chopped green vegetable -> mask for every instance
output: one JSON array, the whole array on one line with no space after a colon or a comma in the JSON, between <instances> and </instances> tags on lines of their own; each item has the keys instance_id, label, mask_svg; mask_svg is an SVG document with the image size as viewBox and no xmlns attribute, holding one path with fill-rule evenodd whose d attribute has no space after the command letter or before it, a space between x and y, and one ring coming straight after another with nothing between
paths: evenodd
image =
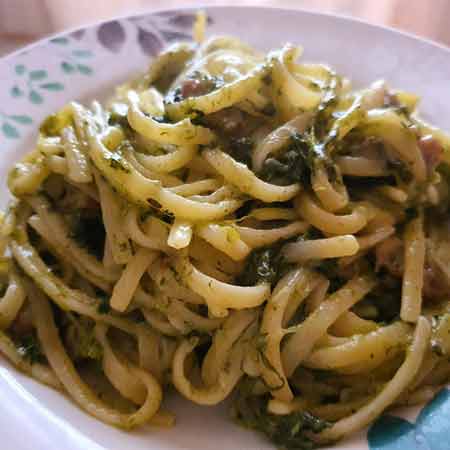
<instances>
[{"instance_id":1,"label":"chopped green vegetable","mask_svg":"<svg viewBox=\"0 0 450 450\"><path fill-rule=\"evenodd\" d=\"M310 436L323 430L332 424L313 415L306 411L295 412L287 415L277 415L267 412L267 396L258 396L249 395L248 388L249 380L245 379L240 384L238 393L233 406L232 415L238 423L248 428L256 430L265 434L269 440L282 449L291 450L310 450L315 448L319 445L312 440Z\"/></svg>"},{"instance_id":2,"label":"chopped green vegetable","mask_svg":"<svg viewBox=\"0 0 450 450\"><path fill-rule=\"evenodd\" d=\"M150 197L147 201L150 208L151 208L149 211L149 215L154 215L164 222L171 224L173 223L175 217L173 213L169 211L164 209L160 203L155 200L151 198Z\"/></svg>"},{"instance_id":3,"label":"chopped green vegetable","mask_svg":"<svg viewBox=\"0 0 450 450\"><path fill-rule=\"evenodd\" d=\"M318 108L316 116L314 121L313 132L316 138L320 140L325 138L329 130L332 119L332 114L338 102L338 97L336 92L341 83L340 78L333 72L331 72L330 77L323 96L321 103Z\"/></svg>"},{"instance_id":4,"label":"chopped green vegetable","mask_svg":"<svg viewBox=\"0 0 450 450\"><path fill-rule=\"evenodd\" d=\"M190 111L186 112L186 114L194 125L204 125L204 123L203 119L205 115L203 111L196 109L192 108Z\"/></svg>"},{"instance_id":5,"label":"chopped green vegetable","mask_svg":"<svg viewBox=\"0 0 450 450\"><path fill-rule=\"evenodd\" d=\"M112 169L116 169L129 174L130 170L124 163L124 160L121 149L122 151L123 146L127 144L127 142L122 142L114 153L111 153L111 155L109 158L105 158L106 160L109 164Z\"/></svg>"},{"instance_id":6,"label":"chopped green vegetable","mask_svg":"<svg viewBox=\"0 0 450 450\"><path fill-rule=\"evenodd\" d=\"M269 182L274 182L278 184L285 185L295 182L299 182L305 185L309 184L312 172L313 172L316 159L320 156L316 150L314 142L310 134L294 134L290 139L286 149L278 158L268 158L265 162L260 177Z\"/></svg>"},{"instance_id":7,"label":"chopped green vegetable","mask_svg":"<svg viewBox=\"0 0 450 450\"><path fill-rule=\"evenodd\" d=\"M73 359L78 360L86 359L101 360L103 356L103 350L101 346L95 338L94 329L95 323L91 320L85 317L77 317L73 314L69 313L67 315L69 322L65 330L66 343Z\"/></svg>"},{"instance_id":8,"label":"chopped green vegetable","mask_svg":"<svg viewBox=\"0 0 450 450\"><path fill-rule=\"evenodd\" d=\"M239 276L238 281L241 285L245 285L249 286L257 284L259 282L269 282L274 285L285 273L288 265L281 254L281 247L286 242L280 241L269 247L265 247L253 250L247 258L245 267L243 271Z\"/></svg>"}]
</instances>

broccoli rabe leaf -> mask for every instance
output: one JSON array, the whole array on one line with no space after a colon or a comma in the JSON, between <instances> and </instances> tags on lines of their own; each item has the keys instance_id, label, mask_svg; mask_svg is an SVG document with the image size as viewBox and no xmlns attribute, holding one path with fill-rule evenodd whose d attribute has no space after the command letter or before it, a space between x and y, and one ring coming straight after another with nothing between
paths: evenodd
<instances>
[{"instance_id":1,"label":"broccoli rabe leaf","mask_svg":"<svg viewBox=\"0 0 450 450\"><path fill-rule=\"evenodd\" d=\"M232 412L234 417L238 423L246 427L256 430L265 434L269 440L282 449L291 450L309 450L317 447L317 444L311 439L311 435L322 431L332 424L319 418L306 411L295 412L287 415L278 415L272 414L267 411L267 396L253 396L248 394L248 380L244 380L241 384L234 403Z\"/></svg>"},{"instance_id":2,"label":"broccoli rabe leaf","mask_svg":"<svg viewBox=\"0 0 450 450\"><path fill-rule=\"evenodd\" d=\"M310 183L310 178L314 168L315 159L319 156L316 151L313 139L310 134L293 134L290 139L286 149L278 158L268 158L265 162L260 176L267 181L279 184L289 184L295 182L299 182L306 185Z\"/></svg>"},{"instance_id":3,"label":"broccoli rabe leaf","mask_svg":"<svg viewBox=\"0 0 450 450\"><path fill-rule=\"evenodd\" d=\"M340 83L339 78L334 75L330 80L325 92L321 103L318 108L315 118L314 123L314 134L318 139L322 139L326 138L330 128L332 120L332 114L339 100L336 91L337 88Z\"/></svg>"},{"instance_id":4,"label":"broccoli rabe leaf","mask_svg":"<svg viewBox=\"0 0 450 450\"><path fill-rule=\"evenodd\" d=\"M296 133L292 135L285 150L276 158L269 158L265 161L261 175L266 181L283 185L298 182L308 186L311 182L311 176L320 164L328 170L334 168L329 157L339 134L338 119L332 115L338 102L337 90L340 85L340 79L332 72L322 100L317 110L311 127L302 134Z\"/></svg>"},{"instance_id":5,"label":"broccoli rabe leaf","mask_svg":"<svg viewBox=\"0 0 450 450\"><path fill-rule=\"evenodd\" d=\"M239 276L238 281L241 285L245 285L249 286L257 284L259 282L268 282L272 284L276 283L286 271L288 264L283 257L281 253L281 248L285 241L280 241L269 247L265 247L253 250L247 258L245 267L243 271Z\"/></svg>"}]
</instances>

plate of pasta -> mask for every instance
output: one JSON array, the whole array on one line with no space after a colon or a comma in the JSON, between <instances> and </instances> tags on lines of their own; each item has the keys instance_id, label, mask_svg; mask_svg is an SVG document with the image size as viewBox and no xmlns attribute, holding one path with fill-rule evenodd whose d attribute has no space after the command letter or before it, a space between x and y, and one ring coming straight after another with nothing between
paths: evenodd
<instances>
[{"instance_id":1,"label":"plate of pasta","mask_svg":"<svg viewBox=\"0 0 450 450\"><path fill-rule=\"evenodd\" d=\"M450 255L450 97L449 91L450 55L448 49L390 30L339 17L277 9L221 7L167 11L115 20L50 38L0 60L2 79L0 118L1 155L0 282L0 421L5 448L25 449L272 449L346 448L358 450L445 449L450 428Z\"/></svg>"}]
</instances>

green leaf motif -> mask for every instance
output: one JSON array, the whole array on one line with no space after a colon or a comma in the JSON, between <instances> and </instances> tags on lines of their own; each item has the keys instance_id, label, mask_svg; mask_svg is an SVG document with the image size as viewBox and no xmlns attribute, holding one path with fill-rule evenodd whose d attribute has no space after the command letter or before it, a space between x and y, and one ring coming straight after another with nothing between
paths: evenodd
<instances>
[{"instance_id":1,"label":"green leaf motif","mask_svg":"<svg viewBox=\"0 0 450 450\"><path fill-rule=\"evenodd\" d=\"M86 65L82 64L77 64L77 66L76 66L79 72L85 75L90 75L93 73L93 69L90 67Z\"/></svg>"},{"instance_id":2,"label":"green leaf motif","mask_svg":"<svg viewBox=\"0 0 450 450\"><path fill-rule=\"evenodd\" d=\"M69 43L69 39L64 37L58 37L51 39L50 43L51 42L57 44L65 45Z\"/></svg>"},{"instance_id":3,"label":"green leaf motif","mask_svg":"<svg viewBox=\"0 0 450 450\"><path fill-rule=\"evenodd\" d=\"M76 57L83 58L89 58L93 56L92 52L88 50L75 50L71 53Z\"/></svg>"},{"instance_id":4,"label":"green leaf motif","mask_svg":"<svg viewBox=\"0 0 450 450\"><path fill-rule=\"evenodd\" d=\"M20 97L24 95L23 91L17 86L13 86L10 90L10 94L11 96L16 98Z\"/></svg>"},{"instance_id":5,"label":"green leaf motif","mask_svg":"<svg viewBox=\"0 0 450 450\"><path fill-rule=\"evenodd\" d=\"M31 117L30 117L26 115L11 115L7 117L17 123L19 123L25 125L30 124L33 122Z\"/></svg>"},{"instance_id":6,"label":"green leaf motif","mask_svg":"<svg viewBox=\"0 0 450 450\"><path fill-rule=\"evenodd\" d=\"M31 90L29 94L29 99L31 102L32 103L38 105L36 104L40 104L43 102L43 98L37 91L33 90Z\"/></svg>"},{"instance_id":7,"label":"green leaf motif","mask_svg":"<svg viewBox=\"0 0 450 450\"><path fill-rule=\"evenodd\" d=\"M47 76L47 72L44 70L34 70L29 73L29 78L34 81L41 80L45 79Z\"/></svg>"},{"instance_id":8,"label":"green leaf motif","mask_svg":"<svg viewBox=\"0 0 450 450\"><path fill-rule=\"evenodd\" d=\"M15 71L17 75L21 75L25 73L26 69L26 67L22 64L17 64L15 67Z\"/></svg>"},{"instance_id":9,"label":"green leaf motif","mask_svg":"<svg viewBox=\"0 0 450 450\"><path fill-rule=\"evenodd\" d=\"M64 85L58 82L52 82L48 83L44 83L40 85L40 88L45 89L51 91L60 91L64 90Z\"/></svg>"},{"instance_id":10,"label":"green leaf motif","mask_svg":"<svg viewBox=\"0 0 450 450\"><path fill-rule=\"evenodd\" d=\"M75 69L74 65L71 64L65 61L64 60L61 64L61 69L67 74L73 73L76 69Z\"/></svg>"},{"instance_id":11,"label":"green leaf motif","mask_svg":"<svg viewBox=\"0 0 450 450\"><path fill-rule=\"evenodd\" d=\"M12 125L6 122L2 125L2 131L5 136L5 137L14 139L19 137L20 136L18 130Z\"/></svg>"}]
</instances>

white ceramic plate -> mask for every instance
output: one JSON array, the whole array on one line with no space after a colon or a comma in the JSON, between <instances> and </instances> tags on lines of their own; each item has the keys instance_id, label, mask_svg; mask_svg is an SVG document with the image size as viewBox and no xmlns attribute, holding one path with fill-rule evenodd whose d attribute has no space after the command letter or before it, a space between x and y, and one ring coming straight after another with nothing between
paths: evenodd
<instances>
[{"instance_id":1,"label":"white ceramic plate","mask_svg":"<svg viewBox=\"0 0 450 450\"><path fill-rule=\"evenodd\" d=\"M103 97L113 86L146 67L150 58L170 41L189 38L194 10L178 10L121 19L86 28L37 43L0 60L1 87L0 92L0 201L3 206L7 198L5 181L8 168L33 145L40 121L72 99L83 100ZM343 18L299 11L258 8L219 7L206 9L210 19L208 34L226 33L235 35L264 50L280 46L287 41L301 44L305 47L304 59L327 63L351 78L355 85L367 84L378 78L385 78L392 86L414 91L423 97L421 109L424 115L442 128L450 129L450 51L443 47L394 31ZM100 423L81 411L65 397L18 373L0 358L0 448L7 450L143 449L150 450L187 449L244 450L273 448L259 436L236 426L228 420L226 408L198 407L173 396L166 402L177 414L177 426L171 430L144 429L126 433ZM418 416L418 410L403 412L408 420L385 418L371 432L371 450L412 450L417 449L442 450L449 449L447 436L450 432L450 392L446 390ZM352 439L339 444L338 448L364 450L368 448L367 433L363 432Z\"/></svg>"}]
</instances>

